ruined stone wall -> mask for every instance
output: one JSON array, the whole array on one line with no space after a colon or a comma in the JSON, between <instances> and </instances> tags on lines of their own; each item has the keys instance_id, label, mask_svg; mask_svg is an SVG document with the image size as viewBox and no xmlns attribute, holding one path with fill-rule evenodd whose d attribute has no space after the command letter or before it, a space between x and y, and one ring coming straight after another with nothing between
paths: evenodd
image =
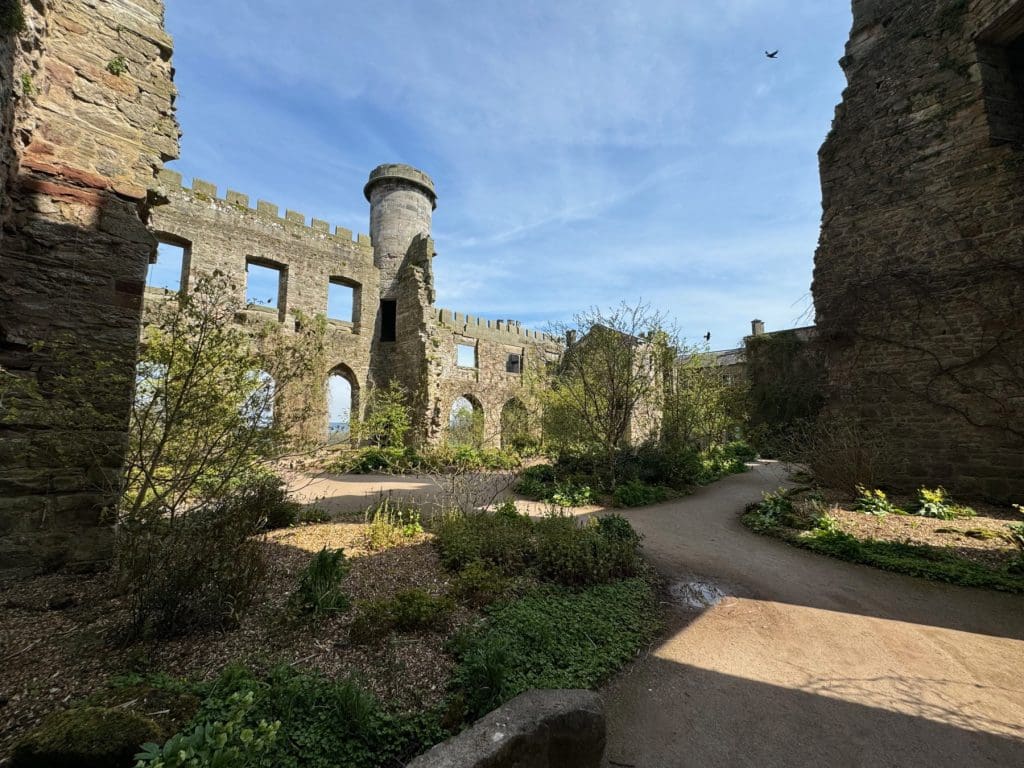
<instances>
[{"instance_id":1,"label":"ruined stone wall","mask_svg":"<svg viewBox=\"0 0 1024 768\"><path fill-rule=\"evenodd\" d=\"M957 493L1024 501L1024 264L1024 88L1020 40L1024 30L1024 2L1004 0L916 0L897 4L867 0L853 1L853 29L842 64L849 82L830 134L820 152L824 215L813 286L818 327L827 358L828 413L857 421L865 435L882 439L893 454L884 471L893 487L941 483Z\"/></svg>"},{"instance_id":2,"label":"ruined stone wall","mask_svg":"<svg viewBox=\"0 0 1024 768\"><path fill-rule=\"evenodd\" d=\"M48 0L24 4L25 28L14 36L0 34L0 94L3 98L0 157L2 237L0 244L0 362L4 399L0 422L0 571L67 565L84 567L104 561L110 554L111 533L102 512L116 497L129 410L146 268L156 243L146 228L147 190L163 161L178 155L178 129L174 117L170 38L163 32L163 3L158 0L125 0L97 3Z\"/></svg>"},{"instance_id":3,"label":"ruined stone wall","mask_svg":"<svg viewBox=\"0 0 1024 768\"><path fill-rule=\"evenodd\" d=\"M338 278L357 288L353 323L330 318L325 342L327 369L295 394L316 414L306 428L306 438L321 439L326 435L327 405L324 395L327 373L339 366L350 372L355 393L396 380L407 390L413 414L413 442L443 440L453 402L464 394L483 407L487 444L500 445L502 408L515 397L523 398L523 374L507 372L509 354L519 354L527 367L558 356L561 346L555 339L503 321L494 322L434 308L433 240L424 235L423 200L429 215L430 197L414 191L412 208L419 212L410 220L403 188L374 196L392 206L382 213L371 199L371 222L391 249L382 254L382 247L365 235L352 236L351 232L288 210L282 217L277 205L259 200L253 208L247 196L229 189L222 196L215 185L197 179L187 188L178 173L162 171L155 191L166 203L154 209L149 227L159 240L185 248L185 290L203 273L219 271L233 279L243 303L246 295L246 261L280 267L282 276L277 310L250 305L238 321L255 326L272 319L291 331L299 314L309 317L327 313L328 282ZM382 341L379 301L383 296L397 301L395 341ZM461 369L456 363L456 344L471 343L477 348L477 366ZM146 298L157 302L165 293L150 287Z\"/></svg>"},{"instance_id":4,"label":"ruined stone wall","mask_svg":"<svg viewBox=\"0 0 1024 768\"><path fill-rule=\"evenodd\" d=\"M485 445L500 448L502 437L502 411L510 401L518 400L525 405L530 401L525 382L533 369L559 359L563 348L560 341L546 334L529 330L508 321L494 321L444 309L434 311L435 326L428 351L431 361L431 374L435 381L433 389L433 428L429 437L434 441L442 440L449 421L452 405L460 397L464 396L483 411ZM458 366L457 349L459 345L475 347L475 367ZM518 355L520 362L519 372L509 372L509 355Z\"/></svg>"},{"instance_id":5,"label":"ruined stone wall","mask_svg":"<svg viewBox=\"0 0 1024 768\"><path fill-rule=\"evenodd\" d=\"M271 265L281 270L281 281L276 310L251 304L238 319L242 325L258 326L269 320L281 323L287 333L294 332L302 317L327 316L329 282L337 279L354 288L353 315L350 320L328 318L325 340L326 369L303 387L302 396L316 414L306 428L306 438L323 439L327 432L326 376L340 367L353 386L353 405L358 407L358 393L368 385L379 288L379 272L374 263L369 238L338 226L332 231L327 223L287 209L283 216L277 205L262 200L251 206L248 196L229 189L220 197L216 185L196 179L186 188L179 173L161 171L157 192L168 202L152 211L151 228L158 239L185 248L184 290L201 275L218 271L230 277L236 288L240 304L246 302L246 263ZM147 296L158 301L162 291L150 287Z\"/></svg>"}]
</instances>

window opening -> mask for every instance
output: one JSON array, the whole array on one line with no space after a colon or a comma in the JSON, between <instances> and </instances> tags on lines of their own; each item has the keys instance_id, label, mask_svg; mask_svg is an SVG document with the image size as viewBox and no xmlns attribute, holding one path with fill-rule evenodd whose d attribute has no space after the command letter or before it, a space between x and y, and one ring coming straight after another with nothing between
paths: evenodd
<instances>
[{"instance_id":1,"label":"window opening","mask_svg":"<svg viewBox=\"0 0 1024 768\"><path fill-rule=\"evenodd\" d=\"M463 344L457 344L457 366L463 368L477 368L477 353L475 345Z\"/></svg>"},{"instance_id":2,"label":"window opening","mask_svg":"<svg viewBox=\"0 0 1024 768\"><path fill-rule=\"evenodd\" d=\"M380 303L381 316L380 333L380 340L383 342L392 342L396 341L397 326L397 304L396 300L388 299L382 299Z\"/></svg>"},{"instance_id":3,"label":"window opening","mask_svg":"<svg viewBox=\"0 0 1024 768\"><path fill-rule=\"evenodd\" d=\"M184 277L187 265L186 251L184 247L168 243L160 242L158 244L156 261L149 265L146 282L147 287L159 288L175 292L180 291L185 281Z\"/></svg>"}]
</instances>

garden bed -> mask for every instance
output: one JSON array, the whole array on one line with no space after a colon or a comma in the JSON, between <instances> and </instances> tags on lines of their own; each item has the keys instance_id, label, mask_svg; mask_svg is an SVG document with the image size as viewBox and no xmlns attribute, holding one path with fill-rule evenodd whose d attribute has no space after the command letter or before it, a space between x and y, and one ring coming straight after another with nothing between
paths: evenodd
<instances>
[{"instance_id":1,"label":"garden bed","mask_svg":"<svg viewBox=\"0 0 1024 768\"><path fill-rule=\"evenodd\" d=\"M921 496L886 496L875 490L865 490L855 497L832 491L804 487L765 495L763 502L749 506L742 520L754 530L833 557L949 583L1024 593L1024 519L1018 509L980 503L968 507L954 504L947 498L937 513L943 517L927 516L933 512L922 510Z\"/></svg>"},{"instance_id":2,"label":"garden bed","mask_svg":"<svg viewBox=\"0 0 1024 768\"><path fill-rule=\"evenodd\" d=\"M162 739L203 718L225 717L235 694L256 693L248 717L283 721L273 759L284 765L296 764L296 755L309 748L316 765L375 765L377 760L404 760L529 686L593 687L604 681L652 638L658 622L648 571L632 554L637 543L618 522L610 531L566 518L543 525L506 509L504 519L491 515L465 528L450 520L441 532L444 548L416 525L395 528L393 539L371 548L370 525L344 522L299 525L269 533L264 543L269 565L264 591L234 629L149 642L118 643L131 613L123 598L115 596L108 576L47 575L0 586L0 702L0 761L10 756L15 743L51 713L87 703L137 714L155 722ZM314 618L296 614L293 595L302 573L321 549L344 549L350 568L339 583L349 608ZM321 723L324 707L340 707L358 722L342 732ZM395 597L411 593L413 629L404 625ZM352 624L362 620L358 640Z\"/></svg>"}]
</instances>

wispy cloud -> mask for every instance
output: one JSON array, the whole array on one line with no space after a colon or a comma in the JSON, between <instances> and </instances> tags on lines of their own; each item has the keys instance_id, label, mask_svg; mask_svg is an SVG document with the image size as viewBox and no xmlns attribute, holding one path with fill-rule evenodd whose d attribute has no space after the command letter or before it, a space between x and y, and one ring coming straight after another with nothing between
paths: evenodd
<instances>
[{"instance_id":1,"label":"wispy cloud","mask_svg":"<svg viewBox=\"0 0 1024 768\"><path fill-rule=\"evenodd\" d=\"M432 174L438 187L436 270L440 300L483 315L560 320L579 307L642 295L660 303L701 334L713 325L716 339L742 336L755 306L766 321L783 325L799 314L790 307L807 293L820 209L816 157L843 84L837 64L849 24L849 10L815 0L674 0L465 1L356 3L302 0L287 4L265 0L177 0L167 8L176 51L185 154L180 169L360 231L367 228L367 207L361 193L367 172L380 162L409 162ZM764 59L765 48L783 50L776 62Z\"/></svg>"}]
</instances>

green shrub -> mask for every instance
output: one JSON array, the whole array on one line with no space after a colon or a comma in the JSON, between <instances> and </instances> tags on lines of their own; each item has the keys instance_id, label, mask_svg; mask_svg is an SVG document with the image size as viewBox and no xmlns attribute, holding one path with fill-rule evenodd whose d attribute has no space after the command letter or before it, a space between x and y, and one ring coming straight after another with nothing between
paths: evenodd
<instances>
[{"instance_id":1,"label":"green shrub","mask_svg":"<svg viewBox=\"0 0 1024 768\"><path fill-rule=\"evenodd\" d=\"M482 561L473 561L456 574L452 583L452 593L459 599L475 607L482 607L498 600L505 594L509 586L509 580L493 567Z\"/></svg>"},{"instance_id":2,"label":"green shrub","mask_svg":"<svg viewBox=\"0 0 1024 768\"><path fill-rule=\"evenodd\" d=\"M562 482L556 482L553 489L546 499L559 506L569 508L583 506L593 503L597 500L597 495L589 485L578 484L570 480Z\"/></svg>"},{"instance_id":3,"label":"green shrub","mask_svg":"<svg viewBox=\"0 0 1024 768\"><path fill-rule=\"evenodd\" d=\"M299 672L288 666L281 666L260 677L245 668L235 667L226 669L219 678L206 686L206 697L195 723L224 720L231 710L230 703L233 693L255 692L254 707L244 716L243 725L256 730L260 721L280 722L277 737L260 760L260 765L276 768L375 768L388 765L404 765L413 757L449 735L440 725L440 714L436 709L422 708L413 713L394 713L387 711L354 679L333 680L319 675Z\"/></svg>"},{"instance_id":4,"label":"green shrub","mask_svg":"<svg viewBox=\"0 0 1024 768\"><path fill-rule=\"evenodd\" d=\"M581 524L572 516L550 516L536 522L536 567L539 576L543 579L574 587L596 584L634 576L642 571L642 563L639 552L639 539L628 540L622 537L615 523L603 531L598 522L589 520Z\"/></svg>"},{"instance_id":5,"label":"green shrub","mask_svg":"<svg viewBox=\"0 0 1024 768\"><path fill-rule=\"evenodd\" d=\"M533 555L534 524L527 515L510 514L506 511L497 513L484 512L468 514L460 513L448 513L439 523L436 531L435 542L439 550L442 563L447 570L457 572L474 562L482 562L505 574L516 574L529 564Z\"/></svg>"},{"instance_id":6,"label":"green shrub","mask_svg":"<svg viewBox=\"0 0 1024 768\"><path fill-rule=\"evenodd\" d=\"M918 490L917 505L912 514L931 518L947 520L959 518L973 517L977 514L972 508L954 503L943 488L929 489L923 487Z\"/></svg>"},{"instance_id":7,"label":"green shrub","mask_svg":"<svg viewBox=\"0 0 1024 768\"><path fill-rule=\"evenodd\" d=\"M197 725L190 731L177 734L162 745L148 742L137 756L136 768L245 768L260 766L260 757L271 749L276 739L281 722L261 720L254 729L245 725L245 719L254 707L254 694L250 691L244 694L234 693L228 701L229 714L225 719Z\"/></svg>"},{"instance_id":8,"label":"green shrub","mask_svg":"<svg viewBox=\"0 0 1024 768\"><path fill-rule=\"evenodd\" d=\"M11 768L62 768L67 765L79 768L118 768L131 765L134 756L142 744L161 737L160 729L153 720L125 710L96 707L84 707L60 712L46 718L39 727L27 734L14 746Z\"/></svg>"},{"instance_id":9,"label":"green shrub","mask_svg":"<svg viewBox=\"0 0 1024 768\"><path fill-rule=\"evenodd\" d=\"M860 485L856 485L857 498L854 504L854 510L879 517L889 514L903 514L901 510L890 501L884 491L877 489L870 489Z\"/></svg>"},{"instance_id":10,"label":"green shrub","mask_svg":"<svg viewBox=\"0 0 1024 768\"><path fill-rule=\"evenodd\" d=\"M558 586L538 588L518 600L492 605L483 624L458 639L453 645L459 664L453 676L453 686L464 698L469 717L476 718L518 694L532 688L595 688L631 659L655 634L658 624L654 594L649 584L641 579L631 579L613 584L595 586L578 593Z\"/></svg>"},{"instance_id":11,"label":"green shrub","mask_svg":"<svg viewBox=\"0 0 1024 768\"><path fill-rule=\"evenodd\" d=\"M235 496L214 505L202 507L173 519L151 519L123 523L118 532L119 539L128 543L119 547L119 574L128 591L131 614L131 636L171 637L197 630L226 628L235 624L255 598L264 580L266 565L264 546L257 534L263 526L263 515L246 501L239 502Z\"/></svg>"},{"instance_id":12,"label":"green shrub","mask_svg":"<svg viewBox=\"0 0 1024 768\"><path fill-rule=\"evenodd\" d=\"M745 463L755 461L758 457L758 451L752 446L744 441L734 441L723 446L723 453L726 458Z\"/></svg>"},{"instance_id":13,"label":"green shrub","mask_svg":"<svg viewBox=\"0 0 1024 768\"><path fill-rule=\"evenodd\" d=\"M395 546L424 532L419 510L413 505L396 501L387 496L383 496L377 505L366 512L369 518L367 534L369 550L383 550Z\"/></svg>"},{"instance_id":14,"label":"green shrub","mask_svg":"<svg viewBox=\"0 0 1024 768\"><path fill-rule=\"evenodd\" d=\"M362 643L398 631L402 632L443 630L447 627L455 606L451 598L434 596L420 589L410 589L396 593L393 598L367 601L358 604L356 617L350 629L351 642Z\"/></svg>"},{"instance_id":15,"label":"green shrub","mask_svg":"<svg viewBox=\"0 0 1024 768\"><path fill-rule=\"evenodd\" d=\"M631 480L618 486L613 493L613 500L616 507L638 507L658 503L665 500L669 495L665 488L650 486L639 480Z\"/></svg>"},{"instance_id":16,"label":"green shrub","mask_svg":"<svg viewBox=\"0 0 1024 768\"><path fill-rule=\"evenodd\" d=\"M341 581L349 571L350 567L346 560L343 549L329 549L325 547L314 556L300 575L298 586L292 597L293 604L302 612L319 616L329 613L343 612L349 608L349 600L341 588Z\"/></svg>"},{"instance_id":17,"label":"green shrub","mask_svg":"<svg viewBox=\"0 0 1024 768\"><path fill-rule=\"evenodd\" d=\"M764 531L782 525L784 517L794 512L793 503L786 490L781 488L773 492L763 492L762 501L748 507L746 519L751 528L757 531Z\"/></svg>"},{"instance_id":18,"label":"green shrub","mask_svg":"<svg viewBox=\"0 0 1024 768\"><path fill-rule=\"evenodd\" d=\"M298 522L310 524L317 523L323 523L330 522L332 518L326 511L318 507L303 507L299 513Z\"/></svg>"}]
</instances>

